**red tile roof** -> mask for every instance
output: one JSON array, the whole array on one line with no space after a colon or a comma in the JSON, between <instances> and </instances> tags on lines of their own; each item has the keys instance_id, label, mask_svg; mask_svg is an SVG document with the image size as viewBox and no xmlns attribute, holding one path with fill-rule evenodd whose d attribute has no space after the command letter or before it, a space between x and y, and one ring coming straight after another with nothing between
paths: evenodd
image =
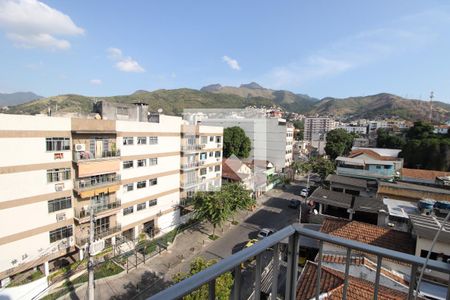
<instances>
[{"instance_id":1,"label":"red tile roof","mask_svg":"<svg viewBox=\"0 0 450 300\"><path fill-rule=\"evenodd\" d=\"M415 252L415 243L414 241L409 233L401 232L395 230L374 225L356 221L351 221L344 219L330 218L326 218L321 227L321 232L327 233L331 235L348 239L401 252L405 253L414 254Z\"/></svg>"},{"instance_id":2,"label":"red tile roof","mask_svg":"<svg viewBox=\"0 0 450 300\"><path fill-rule=\"evenodd\" d=\"M433 170L415 169L403 168L402 167L401 172L402 177L414 178L419 179L430 180L435 181L436 177L445 176L450 176L450 172L437 171Z\"/></svg>"},{"instance_id":3,"label":"red tile roof","mask_svg":"<svg viewBox=\"0 0 450 300\"><path fill-rule=\"evenodd\" d=\"M390 156L383 156L372 150L368 149L359 149L351 151L348 157L353 158L365 154L377 160L392 161L400 160L399 158Z\"/></svg>"},{"instance_id":4,"label":"red tile roof","mask_svg":"<svg viewBox=\"0 0 450 300\"><path fill-rule=\"evenodd\" d=\"M235 159L229 158L222 162L222 177L225 178L235 181L239 182L246 179L250 175L237 172L241 167L243 164L239 159Z\"/></svg>"},{"instance_id":5,"label":"red tile roof","mask_svg":"<svg viewBox=\"0 0 450 300\"><path fill-rule=\"evenodd\" d=\"M345 277L344 273L325 267L321 267L321 275L320 294L324 297L321 299L342 299L343 295L344 281ZM317 264L312 262L308 261L300 276L297 288L297 300L306 300L315 297L317 274ZM369 281L357 278L352 276L348 276L348 280L347 299L352 300L369 299L373 299L374 289L374 283ZM379 285L378 299L386 300L407 299L407 294L381 285Z\"/></svg>"}]
</instances>

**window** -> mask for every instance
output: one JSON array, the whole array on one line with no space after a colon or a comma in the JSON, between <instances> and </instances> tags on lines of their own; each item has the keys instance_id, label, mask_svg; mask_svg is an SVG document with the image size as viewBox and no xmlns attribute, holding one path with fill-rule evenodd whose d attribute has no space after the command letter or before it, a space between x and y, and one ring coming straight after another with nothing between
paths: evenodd
<instances>
[{"instance_id":1,"label":"window","mask_svg":"<svg viewBox=\"0 0 450 300\"><path fill-rule=\"evenodd\" d=\"M145 159L139 159L141 160L137 160L137 167L145 167L146 165L147 160Z\"/></svg>"},{"instance_id":2,"label":"window","mask_svg":"<svg viewBox=\"0 0 450 300\"><path fill-rule=\"evenodd\" d=\"M53 200L48 201L48 212L50 213L61 210L71 208L71 197L63 197L65 198L60 198Z\"/></svg>"},{"instance_id":3,"label":"window","mask_svg":"<svg viewBox=\"0 0 450 300\"><path fill-rule=\"evenodd\" d=\"M209 137L205 136L201 136L201 144L206 144L207 142L207 138Z\"/></svg>"},{"instance_id":4,"label":"window","mask_svg":"<svg viewBox=\"0 0 450 300\"><path fill-rule=\"evenodd\" d=\"M200 160L206 160L207 158L207 153L205 152L203 153L201 153L200 156Z\"/></svg>"},{"instance_id":5,"label":"window","mask_svg":"<svg viewBox=\"0 0 450 300\"><path fill-rule=\"evenodd\" d=\"M94 233L97 235L108 231L110 227L110 218L108 217L102 217L104 218L99 218L95 220L95 226Z\"/></svg>"},{"instance_id":6,"label":"window","mask_svg":"<svg viewBox=\"0 0 450 300\"><path fill-rule=\"evenodd\" d=\"M214 142L214 136L210 136L209 139L210 142Z\"/></svg>"},{"instance_id":7,"label":"window","mask_svg":"<svg viewBox=\"0 0 450 300\"><path fill-rule=\"evenodd\" d=\"M150 166L155 165L159 164L158 163L158 158L150 158L149 160L149 164Z\"/></svg>"},{"instance_id":8,"label":"window","mask_svg":"<svg viewBox=\"0 0 450 300\"><path fill-rule=\"evenodd\" d=\"M70 150L70 140L69 138L57 137L54 137L50 138L46 138L46 151L59 151Z\"/></svg>"},{"instance_id":9,"label":"window","mask_svg":"<svg viewBox=\"0 0 450 300\"><path fill-rule=\"evenodd\" d=\"M147 144L147 138L145 137L137 137L137 144L139 145L143 145Z\"/></svg>"},{"instance_id":10,"label":"window","mask_svg":"<svg viewBox=\"0 0 450 300\"><path fill-rule=\"evenodd\" d=\"M157 178L152 178L154 179L150 179L149 182L149 186L152 186L157 185Z\"/></svg>"},{"instance_id":11,"label":"window","mask_svg":"<svg viewBox=\"0 0 450 300\"><path fill-rule=\"evenodd\" d=\"M213 172L213 168L214 167L210 166L208 171L211 172Z\"/></svg>"},{"instance_id":12,"label":"window","mask_svg":"<svg viewBox=\"0 0 450 300\"><path fill-rule=\"evenodd\" d=\"M221 143L221 136L216 136L216 143Z\"/></svg>"},{"instance_id":13,"label":"window","mask_svg":"<svg viewBox=\"0 0 450 300\"><path fill-rule=\"evenodd\" d=\"M137 211L138 211L142 210L146 208L146 202L141 203L137 204Z\"/></svg>"},{"instance_id":14,"label":"window","mask_svg":"<svg viewBox=\"0 0 450 300\"><path fill-rule=\"evenodd\" d=\"M209 157L213 157L214 156L214 152L209 152Z\"/></svg>"},{"instance_id":15,"label":"window","mask_svg":"<svg viewBox=\"0 0 450 300\"><path fill-rule=\"evenodd\" d=\"M123 214L124 216L130 214L134 212L134 206L131 206L123 209Z\"/></svg>"},{"instance_id":16,"label":"window","mask_svg":"<svg viewBox=\"0 0 450 300\"><path fill-rule=\"evenodd\" d=\"M200 175L206 175L207 171L207 169L206 168L202 168L201 170L200 168Z\"/></svg>"},{"instance_id":17,"label":"window","mask_svg":"<svg viewBox=\"0 0 450 300\"><path fill-rule=\"evenodd\" d=\"M137 182L137 189L141 189L146 187L146 181L141 181Z\"/></svg>"},{"instance_id":18,"label":"window","mask_svg":"<svg viewBox=\"0 0 450 300\"><path fill-rule=\"evenodd\" d=\"M126 192L128 192L133 191L134 187L133 183L128 183L130 184L126 184L123 186L123 190Z\"/></svg>"},{"instance_id":19,"label":"window","mask_svg":"<svg viewBox=\"0 0 450 300\"><path fill-rule=\"evenodd\" d=\"M63 227L51 231L49 232L50 242L51 243L55 242L62 239L67 238L73 235L73 230L71 225Z\"/></svg>"},{"instance_id":20,"label":"window","mask_svg":"<svg viewBox=\"0 0 450 300\"><path fill-rule=\"evenodd\" d=\"M157 204L157 199L152 199L154 200L149 200L149 207L154 206L158 205Z\"/></svg>"},{"instance_id":21,"label":"window","mask_svg":"<svg viewBox=\"0 0 450 300\"><path fill-rule=\"evenodd\" d=\"M149 139L149 144L153 145L154 144L158 144L158 136L150 136Z\"/></svg>"},{"instance_id":22,"label":"window","mask_svg":"<svg viewBox=\"0 0 450 300\"><path fill-rule=\"evenodd\" d=\"M123 145L133 145L134 141L133 137L123 137Z\"/></svg>"},{"instance_id":23,"label":"window","mask_svg":"<svg viewBox=\"0 0 450 300\"><path fill-rule=\"evenodd\" d=\"M126 169L133 168L133 161L131 160L127 161L124 161L123 164L123 169Z\"/></svg>"},{"instance_id":24,"label":"window","mask_svg":"<svg viewBox=\"0 0 450 300\"><path fill-rule=\"evenodd\" d=\"M61 181L68 180L71 178L71 173L70 168L66 168L62 169L55 169L47 170L47 181L48 183Z\"/></svg>"},{"instance_id":25,"label":"window","mask_svg":"<svg viewBox=\"0 0 450 300\"><path fill-rule=\"evenodd\" d=\"M220 170L220 165L216 165L215 168L215 172L219 172Z\"/></svg>"},{"instance_id":26,"label":"window","mask_svg":"<svg viewBox=\"0 0 450 300\"><path fill-rule=\"evenodd\" d=\"M221 156L221 152L220 151L216 151L215 153L215 157L218 158L222 157Z\"/></svg>"}]
</instances>

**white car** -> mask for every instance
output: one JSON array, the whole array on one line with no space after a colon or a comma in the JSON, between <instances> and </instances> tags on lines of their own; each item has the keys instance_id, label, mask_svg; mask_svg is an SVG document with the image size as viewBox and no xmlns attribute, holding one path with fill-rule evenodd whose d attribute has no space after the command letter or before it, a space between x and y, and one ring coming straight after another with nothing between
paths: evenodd
<instances>
[{"instance_id":1,"label":"white car","mask_svg":"<svg viewBox=\"0 0 450 300\"><path fill-rule=\"evenodd\" d=\"M264 229L261 229L257 236L258 240L261 240L273 234L275 231L271 229L267 228L262 228Z\"/></svg>"},{"instance_id":2,"label":"white car","mask_svg":"<svg viewBox=\"0 0 450 300\"><path fill-rule=\"evenodd\" d=\"M309 190L306 188L305 188L301 190L300 195L301 196L306 198L308 195Z\"/></svg>"}]
</instances>

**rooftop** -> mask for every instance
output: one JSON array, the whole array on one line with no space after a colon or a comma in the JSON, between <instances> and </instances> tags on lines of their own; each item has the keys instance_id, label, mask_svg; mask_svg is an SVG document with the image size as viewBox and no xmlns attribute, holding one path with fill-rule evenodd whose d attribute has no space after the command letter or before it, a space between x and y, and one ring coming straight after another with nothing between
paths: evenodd
<instances>
[{"instance_id":1,"label":"rooftop","mask_svg":"<svg viewBox=\"0 0 450 300\"><path fill-rule=\"evenodd\" d=\"M402 218L409 218L409 215L416 214L420 213L419 212L416 205L413 203L409 201L397 200L395 199L385 198L384 197L383 202L387 207L389 215L390 215Z\"/></svg>"},{"instance_id":2,"label":"rooftop","mask_svg":"<svg viewBox=\"0 0 450 300\"><path fill-rule=\"evenodd\" d=\"M413 227L414 231L418 236L423 238L430 239L435 236L436 233L439 229L444 218L441 218L429 215L410 215L410 220ZM438 238L438 241L450 244L450 224L446 223Z\"/></svg>"},{"instance_id":3,"label":"rooftop","mask_svg":"<svg viewBox=\"0 0 450 300\"><path fill-rule=\"evenodd\" d=\"M354 147L353 146L352 151L356 151L361 150L361 151L368 150L377 154L380 156L391 157L395 157L396 159L401 151L401 149L397 149L379 148L374 148L358 147Z\"/></svg>"},{"instance_id":4,"label":"rooftop","mask_svg":"<svg viewBox=\"0 0 450 300\"><path fill-rule=\"evenodd\" d=\"M411 254L415 254L415 242L409 233L401 232L395 230L356 221L351 221L343 219L331 218L326 218L323 223L321 228L321 232L329 234L333 236L340 237L347 239L352 240L401 252Z\"/></svg>"},{"instance_id":5,"label":"rooftop","mask_svg":"<svg viewBox=\"0 0 450 300\"><path fill-rule=\"evenodd\" d=\"M328 181L331 183L335 183L352 186L366 189L367 187L367 180L354 178L352 177L338 175L334 174L331 174L326 177L326 181Z\"/></svg>"},{"instance_id":6,"label":"rooftop","mask_svg":"<svg viewBox=\"0 0 450 300\"><path fill-rule=\"evenodd\" d=\"M393 183L380 181L378 188L378 194L382 194L400 197L420 200L426 198L437 200L450 200L450 190L434 187L402 182L397 182Z\"/></svg>"},{"instance_id":7,"label":"rooftop","mask_svg":"<svg viewBox=\"0 0 450 300\"><path fill-rule=\"evenodd\" d=\"M437 171L433 170L415 169L406 168L402 168L401 170L401 174L402 178L406 179L409 178L419 180L432 181L433 183L436 179L436 177L446 176L450 176L450 172Z\"/></svg>"},{"instance_id":8,"label":"rooftop","mask_svg":"<svg viewBox=\"0 0 450 300\"><path fill-rule=\"evenodd\" d=\"M343 295L345 280L345 274L330 268L325 267L321 267L320 278L321 276L320 294L324 297L320 299L342 299ZM297 286L297 300L305 300L315 297L316 291L316 283L318 266L316 263L308 261L300 276L298 285ZM357 300L364 299L373 299L374 291L374 286L373 282L357 278L352 276L348 276L347 300L353 299ZM378 299L406 299L408 295L405 293L380 285L378 292Z\"/></svg>"}]
</instances>

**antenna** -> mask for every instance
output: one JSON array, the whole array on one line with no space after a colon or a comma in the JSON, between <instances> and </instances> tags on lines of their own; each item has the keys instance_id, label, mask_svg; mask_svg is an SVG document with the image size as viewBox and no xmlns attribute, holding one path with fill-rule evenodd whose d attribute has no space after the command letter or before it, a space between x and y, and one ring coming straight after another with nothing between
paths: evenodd
<instances>
[{"instance_id":1,"label":"antenna","mask_svg":"<svg viewBox=\"0 0 450 300\"><path fill-rule=\"evenodd\" d=\"M432 114L433 105L432 100L434 97L434 93L435 92L431 91L430 96L430 121L431 125L433 123Z\"/></svg>"}]
</instances>

